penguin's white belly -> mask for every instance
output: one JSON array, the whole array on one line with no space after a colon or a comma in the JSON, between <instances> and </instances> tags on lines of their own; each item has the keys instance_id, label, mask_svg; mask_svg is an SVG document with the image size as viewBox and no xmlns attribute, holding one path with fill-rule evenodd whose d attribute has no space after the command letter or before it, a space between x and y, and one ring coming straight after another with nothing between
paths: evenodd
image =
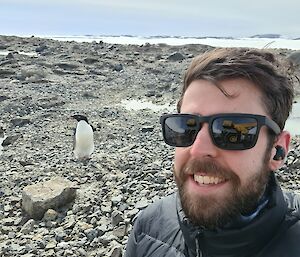
<instances>
[{"instance_id":1,"label":"penguin's white belly","mask_svg":"<svg viewBox=\"0 0 300 257\"><path fill-rule=\"evenodd\" d=\"M75 141L74 154L76 158L81 159L89 158L91 154L92 154L94 150L94 146L93 131L90 125L85 122L86 121L80 121L77 126L76 132L75 135Z\"/></svg>"}]
</instances>

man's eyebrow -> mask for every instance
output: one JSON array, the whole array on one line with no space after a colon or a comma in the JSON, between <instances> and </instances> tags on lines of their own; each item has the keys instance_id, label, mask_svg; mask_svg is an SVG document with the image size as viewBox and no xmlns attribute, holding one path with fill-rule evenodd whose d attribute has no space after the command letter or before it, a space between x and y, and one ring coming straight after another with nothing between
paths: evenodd
<instances>
[{"instance_id":1,"label":"man's eyebrow","mask_svg":"<svg viewBox=\"0 0 300 257\"><path fill-rule=\"evenodd\" d=\"M182 114L188 114L200 116L206 116L204 115L203 115L197 112L179 112Z\"/></svg>"}]
</instances>

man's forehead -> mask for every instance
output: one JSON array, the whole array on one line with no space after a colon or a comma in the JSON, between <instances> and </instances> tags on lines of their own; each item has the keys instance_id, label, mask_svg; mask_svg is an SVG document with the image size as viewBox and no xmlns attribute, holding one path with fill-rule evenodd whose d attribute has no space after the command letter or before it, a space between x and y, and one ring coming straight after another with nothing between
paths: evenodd
<instances>
[{"instance_id":1,"label":"man's forehead","mask_svg":"<svg viewBox=\"0 0 300 257\"><path fill-rule=\"evenodd\" d=\"M202 80L195 80L190 84L183 97L181 112L193 112L205 115L210 115L215 113L230 112L240 112L267 115L262 100L262 94L255 84L250 81L243 79L231 79L229 80L220 81L222 87L226 92L226 94L210 81Z\"/></svg>"},{"instance_id":2,"label":"man's forehead","mask_svg":"<svg viewBox=\"0 0 300 257\"><path fill-rule=\"evenodd\" d=\"M216 94L219 90L220 91L224 94L228 95L230 97L238 96L240 94L244 91L248 89L249 89L254 92L256 92L257 95L261 95L261 91L256 84L249 80L244 78L234 78L230 79L226 79L218 81L213 82L208 80L201 79L192 81L191 83L187 88L185 92L189 89L191 85L196 84L198 85L200 91L204 86L210 85L213 89L216 89Z\"/></svg>"}]
</instances>

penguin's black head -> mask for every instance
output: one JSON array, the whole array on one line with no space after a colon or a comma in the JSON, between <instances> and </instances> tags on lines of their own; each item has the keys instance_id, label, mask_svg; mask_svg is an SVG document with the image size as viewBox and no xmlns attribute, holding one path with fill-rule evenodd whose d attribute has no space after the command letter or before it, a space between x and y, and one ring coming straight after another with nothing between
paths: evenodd
<instances>
[{"instance_id":1,"label":"penguin's black head","mask_svg":"<svg viewBox=\"0 0 300 257\"><path fill-rule=\"evenodd\" d=\"M77 115L74 115L70 116L78 121L78 122L82 120L86 121L88 123L87 117L83 115L75 114Z\"/></svg>"}]
</instances>

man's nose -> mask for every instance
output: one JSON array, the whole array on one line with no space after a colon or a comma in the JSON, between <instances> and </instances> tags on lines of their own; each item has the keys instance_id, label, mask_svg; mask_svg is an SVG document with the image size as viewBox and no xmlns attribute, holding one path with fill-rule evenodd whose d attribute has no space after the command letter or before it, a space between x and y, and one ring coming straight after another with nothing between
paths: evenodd
<instances>
[{"instance_id":1,"label":"man's nose","mask_svg":"<svg viewBox=\"0 0 300 257\"><path fill-rule=\"evenodd\" d=\"M218 150L217 146L215 146L210 135L209 131L208 124L204 124L198 133L194 142L190 149L190 153L192 157L198 157L196 158L203 157L216 157Z\"/></svg>"}]
</instances>

